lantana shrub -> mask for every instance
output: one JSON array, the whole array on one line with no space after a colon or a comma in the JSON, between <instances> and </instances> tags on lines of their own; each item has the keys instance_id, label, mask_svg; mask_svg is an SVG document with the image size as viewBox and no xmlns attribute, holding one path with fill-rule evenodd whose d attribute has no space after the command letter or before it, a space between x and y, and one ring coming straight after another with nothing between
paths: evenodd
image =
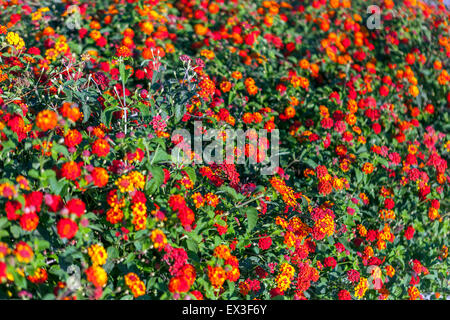
<instances>
[{"instance_id":1,"label":"lantana shrub","mask_svg":"<svg viewBox=\"0 0 450 320\"><path fill-rule=\"evenodd\" d=\"M448 245L449 233L449 179L447 163L449 155L450 62L449 9L441 2L374 0L374 7L361 0L269 1L180 0L108 1L0 1L0 299L14 299L447 299L449 284ZM232 156L241 161L205 161L204 153L196 151L193 137L203 136L211 129L214 136L199 142L205 153L211 141L225 141L238 130L257 136L266 131L267 138L232 148ZM280 160L269 175L261 172L265 159Z\"/></svg>"}]
</instances>

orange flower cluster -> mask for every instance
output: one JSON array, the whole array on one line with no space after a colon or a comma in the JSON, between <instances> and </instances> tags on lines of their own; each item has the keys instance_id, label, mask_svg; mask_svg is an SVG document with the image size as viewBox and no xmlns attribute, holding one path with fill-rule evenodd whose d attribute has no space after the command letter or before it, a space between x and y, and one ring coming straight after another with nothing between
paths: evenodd
<instances>
[{"instance_id":1,"label":"orange flower cluster","mask_svg":"<svg viewBox=\"0 0 450 320\"><path fill-rule=\"evenodd\" d=\"M222 81L220 84L220 89L221 89L223 93L229 92L231 88L231 83L228 81Z\"/></svg>"},{"instance_id":2,"label":"orange flower cluster","mask_svg":"<svg viewBox=\"0 0 450 320\"><path fill-rule=\"evenodd\" d=\"M215 87L215 83L207 77L203 77L201 81L198 84L198 85L200 89L198 93L199 96L205 100L209 100L215 93L216 88Z\"/></svg>"},{"instance_id":3,"label":"orange flower cluster","mask_svg":"<svg viewBox=\"0 0 450 320\"><path fill-rule=\"evenodd\" d=\"M107 281L107 274L105 270L101 267L97 265L92 265L94 266L91 266L85 271L87 276L87 280L92 283L95 287L100 288L104 287L106 285Z\"/></svg>"},{"instance_id":4,"label":"orange flower cluster","mask_svg":"<svg viewBox=\"0 0 450 320\"><path fill-rule=\"evenodd\" d=\"M108 154L110 150L110 146L108 142L104 139L98 139L93 143L92 148L92 152L98 156L99 157L106 157Z\"/></svg>"},{"instance_id":5,"label":"orange flower cluster","mask_svg":"<svg viewBox=\"0 0 450 320\"><path fill-rule=\"evenodd\" d=\"M263 118L261 114L262 113L256 112L253 113L247 112L243 115L242 119L244 123L249 124L253 123L257 124L261 122L262 122Z\"/></svg>"},{"instance_id":6,"label":"orange flower cluster","mask_svg":"<svg viewBox=\"0 0 450 320\"><path fill-rule=\"evenodd\" d=\"M116 57L120 58L124 58L126 59L132 55L132 53L130 49L126 46L123 45L119 47L116 52ZM99 36L97 39L100 38ZM96 40L95 38L94 40Z\"/></svg>"},{"instance_id":7,"label":"orange flower cluster","mask_svg":"<svg viewBox=\"0 0 450 320\"><path fill-rule=\"evenodd\" d=\"M310 288L311 282L315 282L319 280L319 271L315 268L310 265L311 261L307 260L304 262L298 262L298 275L296 279L296 297L300 299L305 299L304 292Z\"/></svg>"},{"instance_id":8,"label":"orange flower cluster","mask_svg":"<svg viewBox=\"0 0 450 320\"><path fill-rule=\"evenodd\" d=\"M226 260L231 257L230 249L225 245L220 245L214 249L214 253L213 256L217 257L217 258Z\"/></svg>"},{"instance_id":9,"label":"orange flower cluster","mask_svg":"<svg viewBox=\"0 0 450 320\"><path fill-rule=\"evenodd\" d=\"M309 80L306 78L299 76L293 75L291 78L290 82L293 87L295 88L300 87L306 90L307 89L309 88Z\"/></svg>"},{"instance_id":10,"label":"orange flower cluster","mask_svg":"<svg viewBox=\"0 0 450 320\"><path fill-rule=\"evenodd\" d=\"M47 131L52 129L55 128L58 122L58 118L56 113L54 111L50 110L44 110L40 112L39 112L36 118L36 126L43 131Z\"/></svg>"},{"instance_id":11,"label":"orange flower cluster","mask_svg":"<svg viewBox=\"0 0 450 320\"><path fill-rule=\"evenodd\" d=\"M63 117L67 118L71 121L73 122L77 122L82 116L82 114L77 106L74 105L70 103L66 102L67 103L63 103L62 107L59 110L59 111Z\"/></svg>"},{"instance_id":12,"label":"orange flower cluster","mask_svg":"<svg viewBox=\"0 0 450 320\"><path fill-rule=\"evenodd\" d=\"M394 220L396 216L395 217L395 212L392 210L384 209L380 209L379 212L380 219L384 220L388 220L389 219Z\"/></svg>"},{"instance_id":13,"label":"orange flower cluster","mask_svg":"<svg viewBox=\"0 0 450 320\"><path fill-rule=\"evenodd\" d=\"M373 164L369 162L367 162L363 164L362 170L365 174L369 174L373 172L374 168Z\"/></svg>"},{"instance_id":14,"label":"orange flower cluster","mask_svg":"<svg viewBox=\"0 0 450 320\"><path fill-rule=\"evenodd\" d=\"M136 190L141 190L144 188L145 184L145 176L141 173L137 171L133 171L129 173L120 177L120 178L116 180L115 184L119 189L121 193L130 193Z\"/></svg>"},{"instance_id":15,"label":"orange flower cluster","mask_svg":"<svg viewBox=\"0 0 450 320\"><path fill-rule=\"evenodd\" d=\"M159 229L154 229L156 230L152 230L150 237L152 241L155 248L159 250L163 249L166 245L167 243L167 239L163 231Z\"/></svg>"},{"instance_id":16,"label":"orange flower cluster","mask_svg":"<svg viewBox=\"0 0 450 320\"><path fill-rule=\"evenodd\" d=\"M272 186L277 192L281 194L286 205L292 207L296 207L297 203L296 197L294 193L293 189L286 185L285 181L279 178L275 177L274 177L270 179L270 182Z\"/></svg>"},{"instance_id":17,"label":"orange flower cluster","mask_svg":"<svg viewBox=\"0 0 450 320\"><path fill-rule=\"evenodd\" d=\"M134 273L131 272L126 275L125 275L124 279L126 284L130 289L134 297L136 298L145 294L146 290L146 287L143 281L141 281L139 277Z\"/></svg>"},{"instance_id":18,"label":"orange flower cluster","mask_svg":"<svg viewBox=\"0 0 450 320\"><path fill-rule=\"evenodd\" d=\"M328 169L324 166L323 165L319 165L316 169L316 174L319 180L318 189L320 194L325 196L331 193L333 189L333 179L329 173L328 174ZM336 184L337 188L338 187L340 185Z\"/></svg>"},{"instance_id":19,"label":"orange flower cluster","mask_svg":"<svg viewBox=\"0 0 450 320\"><path fill-rule=\"evenodd\" d=\"M226 279L230 281L234 282L238 280L240 275L239 267L239 263L237 257L231 254L230 248L226 245L218 245L214 250L213 256L223 262L224 267L219 265L214 267L208 265L208 276L211 283L215 288L221 288Z\"/></svg>"},{"instance_id":20,"label":"orange flower cluster","mask_svg":"<svg viewBox=\"0 0 450 320\"><path fill-rule=\"evenodd\" d=\"M258 93L259 89L256 85L254 79L250 77L251 78L247 78L244 82L245 85L248 93L250 95L255 95Z\"/></svg>"},{"instance_id":21,"label":"orange flower cluster","mask_svg":"<svg viewBox=\"0 0 450 320\"><path fill-rule=\"evenodd\" d=\"M43 283L47 281L48 277L47 271L43 268L37 268L33 275L30 275L26 278L30 281L35 284L38 284Z\"/></svg>"},{"instance_id":22,"label":"orange flower cluster","mask_svg":"<svg viewBox=\"0 0 450 320\"><path fill-rule=\"evenodd\" d=\"M133 216L132 223L136 229L134 230L142 230L146 229L147 221L147 208L144 202L136 202L131 206L132 212L132 218Z\"/></svg>"},{"instance_id":23,"label":"orange flower cluster","mask_svg":"<svg viewBox=\"0 0 450 320\"><path fill-rule=\"evenodd\" d=\"M203 196L202 196L200 192L195 192L191 197L197 209L203 207L205 200Z\"/></svg>"},{"instance_id":24,"label":"orange flower cluster","mask_svg":"<svg viewBox=\"0 0 450 320\"><path fill-rule=\"evenodd\" d=\"M117 190L112 189L108 194L107 197L107 202L108 204L111 208L107 210L106 216L106 220L112 224L116 224L122 221L124 217L124 214L122 208L125 207L125 198L119 198L119 195L117 194Z\"/></svg>"},{"instance_id":25,"label":"orange flower cluster","mask_svg":"<svg viewBox=\"0 0 450 320\"><path fill-rule=\"evenodd\" d=\"M430 220L432 220L439 219L440 217L439 211L440 205L439 201L435 199L431 201L431 205L429 209L428 210L428 216Z\"/></svg>"},{"instance_id":26,"label":"orange flower cluster","mask_svg":"<svg viewBox=\"0 0 450 320\"><path fill-rule=\"evenodd\" d=\"M81 134L78 130L74 129L69 129L64 137L64 139L65 145L70 148L73 147L74 147L81 143L82 139L82 135Z\"/></svg>"},{"instance_id":27,"label":"orange flower cluster","mask_svg":"<svg viewBox=\"0 0 450 320\"><path fill-rule=\"evenodd\" d=\"M23 263L30 263L34 257L34 253L31 247L26 242L22 241L21 241L17 243L13 252L15 255L18 262Z\"/></svg>"},{"instance_id":28,"label":"orange flower cluster","mask_svg":"<svg viewBox=\"0 0 450 320\"><path fill-rule=\"evenodd\" d=\"M77 163L73 161L69 161L69 162L64 163L61 168L61 175L67 179L70 180L75 180L81 175L81 171L80 167Z\"/></svg>"},{"instance_id":29,"label":"orange flower cluster","mask_svg":"<svg viewBox=\"0 0 450 320\"><path fill-rule=\"evenodd\" d=\"M422 300L422 298L420 292L417 287L413 286L412 286L408 288L409 301L410 300Z\"/></svg>"},{"instance_id":30,"label":"orange flower cluster","mask_svg":"<svg viewBox=\"0 0 450 320\"><path fill-rule=\"evenodd\" d=\"M91 173L92 178L95 186L99 187L100 188L105 187L109 180L109 176L106 169L99 167L95 167Z\"/></svg>"}]
</instances>

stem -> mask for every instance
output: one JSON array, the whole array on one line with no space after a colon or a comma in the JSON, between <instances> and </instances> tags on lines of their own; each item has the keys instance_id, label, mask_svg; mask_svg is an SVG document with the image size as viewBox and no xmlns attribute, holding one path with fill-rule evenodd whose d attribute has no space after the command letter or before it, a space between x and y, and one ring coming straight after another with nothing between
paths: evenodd
<instances>
[{"instance_id":1,"label":"stem","mask_svg":"<svg viewBox=\"0 0 450 320\"><path fill-rule=\"evenodd\" d=\"M159 146L161 145L158 144L156 149L154 153L154 155L150 163L150 165L152 165L159 149Z\"/></svg>"},{"instance_id":2,"label":"stem","mask_svg":"<svg viewBox=\"0 0 450 320\"><path fill-rule=\"evenodd\" d=\"M124 110L124 114L125 130L124 129L125 136L127 133L127 115L126 102L125 87L125 83L124 79L122 79L122 83L123 97Z\"/></svg>"},{"instance_id":3,"label":"stem","mask_svg":"<svg viewBox=\"0 0 450 320\"><path fill-rule=\"evenodd\" d=\"M264 197L264 194L261 195L255 198L249 200L241 204L235 206L235 208L239 208L244 206L263 197Z\"/></svg>"}]
</instances>

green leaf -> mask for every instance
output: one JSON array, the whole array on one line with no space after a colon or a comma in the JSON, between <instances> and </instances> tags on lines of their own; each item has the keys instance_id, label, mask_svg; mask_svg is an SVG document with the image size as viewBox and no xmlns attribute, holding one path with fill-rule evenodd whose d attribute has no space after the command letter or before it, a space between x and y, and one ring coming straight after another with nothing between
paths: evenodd
<instances>
[{"instance_id":1,"label":"green leaf","mask_svg":"<svg viewBox=\"0 0 450 320\"><path fill-rule=\"evenodd\" d=\"M385 167L389 167L389 162L384 158L379 157L378 159L378 163L385 166Z\"/></svg>"},{"instance_id":2,"label":"green leaf","mask_svg":"<svg viewBox=\"0 0 450 320\"><path fill-rule=\"evenodd\" d=\"M157 149L153 154L150 161L151 164L156 164L160 162L170 160L171 158L171 156L167 154L168 153L163 150L162 150L159 148L157 148Z\"/></svg>"},{"instance_id":3,"label":"green leaf","mask_svg":"<svg viewBox=\"0 0 450 320\"><path fill-rule=\"evenodd\" d=\"M161 185L164 181L164 172L162 168L157 166L149 166L148 168L152 175L151 181L147 182L145 189L151 194L153 194Z\"/></svg>"},{"instance_id":4,"label":"green leaf","mask_svg":"<svg viewBox=\"0 0 450 320\"><path fill-rule=\"evenodd\" d=\"M199 252L198 251L198 246L197 242L192 239L188 239L186 240L187 248L195 253Z\"/></svg>"},{"instance_id":5,"label":"green leaf","mask_svg":"<svg viewBox=\"0 0 450 320\"><path fill-rule=\"evenodd\" d=\"M86 123L89 119L91 114L91 110L88 104L87 103L83 103L82 106L83 113L84 115L82 123Z\"/></svg>"},{"instance_id":6,"label":"green leaf","mask_svg":"<svg viewBox=\"0 0 450 320\"><path fill-rule=\"evenodd\" d=\"M186 111L186 106L179 103L178 102L175 106L174 110L175 118L175 122L179 122L182 118L184 115Z\"/></svg>"},{"instance_id":7,"label":"green leaf","mask_svg":"<svg viewBox=\"0 0 450 320\"><path fill-rule=\"evenodd\" d=\"M152 85L154 85L161 77L161 75L162 73L158 71L154 70L153 72L152 79Z\"/></svg>"},{"instance_id":8,"label":"green leaf","mask_svg":"<svg viewBox=\"0 0 450 320\"><path fill-rule=\"evenodd\" d=\"M40 178L40 175L38 171L34 169L32 169L28 171L28 175L33 178L38 179Z\"/></svg>"},{"instance_id":9,"label":"green leaf","mask_svg":"<svg viewBox=\"0 0 450 320\"><path fill-rule=\"evenodd\" d=\"M128 267L129 266L133 264L135 259L136 259L136 254L132 253L130 254L129 254L125 261L125 263Z\"/></svg>"},{"instance_id":10,"label":"green leaf","mask_svg":"<svg viewBox=\"0 0 450 320\"><path fill-rule=\"evenodd\" d=\"M243 198L242 194L238 194L235 189L224 185L219 188L219 190L226 191L233 199L234 200L239 201L243 199Z\"/></svg>"},{"instance_id":11,"label":"green leaf","mask_svg":"<svg viewBox=\"0 0 450 320\"><path fill-rule=\"evenodd\" d=\"M102 111L102 112L100 116L100 121L106 125L108 127L110 126L112 118L113 113L120 110L120 107L116 106L111 106L106 108Z\"/></svg>"},{"instance_id":12,"label":"green leaf","mask_svg":"<svg viewBox=\"0 0 450 320\"><path fill-rule=\"evenodd\" d=\"M52 151L54 151L59 154L61 154L61 153L66 157L68 158L69 157L69 153L66 147L62 145L54 143L52 147Z\"/></svg>"},{"instance_id":13,"label":"green leaf","mask_svg":"<svg viewBox=\"0 0 450 320\"><path fill-rule=\"evenodd\" d=\"M183 169L188 175L190 179L193 183L195 186L196 180L196 176L195 169L191 167L187 167Z\"/></svg>"},{"instance_id":14,"label":"green leaf","mask_svg":"<svg viewBox=\"0 0 450 320\"><path fill-rule=\"evenodd\" d=\"M253 207L248 207L246 211L247 219L247 233L253 230L256 225L258 217L258 211Z\"/></svg>"},{"instance_id":15,"label":"green leaf","mask_svg":"<svg viewBox=\"0 0 450 320\"><path fill-rule=\"evenodd\" d=\"M13 149L15 149L16 145L15 144L12 140L7 140L9 141L2 142L3 149L2 150L2 154L4 154Z\"/></svg>"},{"instance_id":16,"label":"green leaf","mask_svg":"<svg viewBox=\"0 0 450 320\"><path fill-rule=\"evenodd\" d=\"M312 168L316 168L317 167L317 163L315 162L311 159L306 159L302 161L308 165L308 166Z\"/></svg>"},{"instance_id":17,"label":"green leaf","mask_svg":"<svg viewBox=\"0 0 450 320\"><path fill-rule=\"evenodd\" d=\"M115 247L111 246L107 248L107 252L108 258L115 259L119 257L119 253L117 249Z\"/></svg>"},{"instance_id":18,"label":"green leaf","mask_svg":"<svg viewBox=\"0 0 450 320\"><path fill-rule=\"evenodd\" d=\"M119 64L119 72L121 80L122 80L125 84L127 80L127 76L125 70L125 66L123 62L121 61Z\"/></svg>"},{"instance_id":19,"label":"green leaf","mask_svg":"<svg viewBox=\"0 0 450 320\"><path fill-rule=\"evenodd\" d=\"M57 194L55 195L60 195L61 191L66 184L66 180L63 179L59 181L57 181L55 177L51 177L48 179L51 189L52 193Z\"/></svg>"},{"instance_id":20,"label":"green leaf","mask_svg":"<svg viewBox=\"0 0 450 320\"><path fill-rule=\"evenodd\" d=\"M359 184L362 179L363 178L362 173L359 169L356 169L356 183Z\"/></svg>"},{"instance_id":21,"label":"green leaf","mask_svg":"<svg viewBox=\"0 0 450 320\"><path fill-rule=\"evenodd\" d=\"M38 251L41 251L49 248L50 247L50 243L48 241L44 240L40 240L36 239L35 242L37 245Z\"/></svg>"},{"instance_id":22,"label":"green leaf","mask_svg":"<svg viewBox=\"0 0 450 320\"><path fill-rule=\"evenodd\" d=\"M6 217L2 217L1 219L0 217L0 229L1 229L8 223L8 219Z\"/></svg>"},{"instance_id":23,"label":"green leaf","mask_svg":"<svg viewBox=\"0 0 450 320\"><path fill-rule=\"evenodd\" d=\"M19 288L26 289L27 287L27 283L26 278L22 276L15 272L13 273L14 277L14 282Z\"/></svg>"},{"instance_id":24,"label":"green leaf","mask_svg":"<svg viewBox=\"0 0 450 320\"><path fill-rule=\"evenodd\" d=\"M139 103L138 102L137 107L140 111L140 112L143 117L147 117L150 116L150 108L146 105L142 103Z\"/></svg>"},{"instance_id":25,"label":"green leaf","mask_svg":"<svg viewBox=\"0 0 450 320\"><path fill-rule=\"evenodd\" d=\"M17 239L18 238L21 236L22 229L16 225L12 225L10 229L11 233L12 233L13 237Z\"/></svg>"}]
</instances>

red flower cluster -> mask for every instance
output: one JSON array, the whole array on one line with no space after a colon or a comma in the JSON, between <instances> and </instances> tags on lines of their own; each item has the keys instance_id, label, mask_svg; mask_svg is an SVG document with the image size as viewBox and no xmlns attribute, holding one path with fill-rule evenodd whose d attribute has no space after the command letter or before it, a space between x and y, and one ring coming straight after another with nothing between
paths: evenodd
<instances>
[{"instance_id":1,"label":"red flower cluster","mask_svg":"<svg viewBox=\"0 0 450 320\"><path fill-rule=\"evenodd\" d=\"M186 230L190 229L195 220L195 216L193 211L188 207L187 206L184 198L180 195L171 195L168 201L170 207L171 207L173 211L177 212L177 215L181 223Z\"/></svg>"},{"instance_id":2,"label":"red flower cluster","mask_svg":"<svg viewBox=\"0 0 450 320\"><path fill-rule=\"evenodd\" d=\"M335 231L335 224L334 220L335 216L332 210L328 208L322 208L318 207L313 210L311 214L311 218L315 221L314 227L312 229L311 234L315 240L321 240L327 236L331 236Z\"/></svg>"}]
</instances>

